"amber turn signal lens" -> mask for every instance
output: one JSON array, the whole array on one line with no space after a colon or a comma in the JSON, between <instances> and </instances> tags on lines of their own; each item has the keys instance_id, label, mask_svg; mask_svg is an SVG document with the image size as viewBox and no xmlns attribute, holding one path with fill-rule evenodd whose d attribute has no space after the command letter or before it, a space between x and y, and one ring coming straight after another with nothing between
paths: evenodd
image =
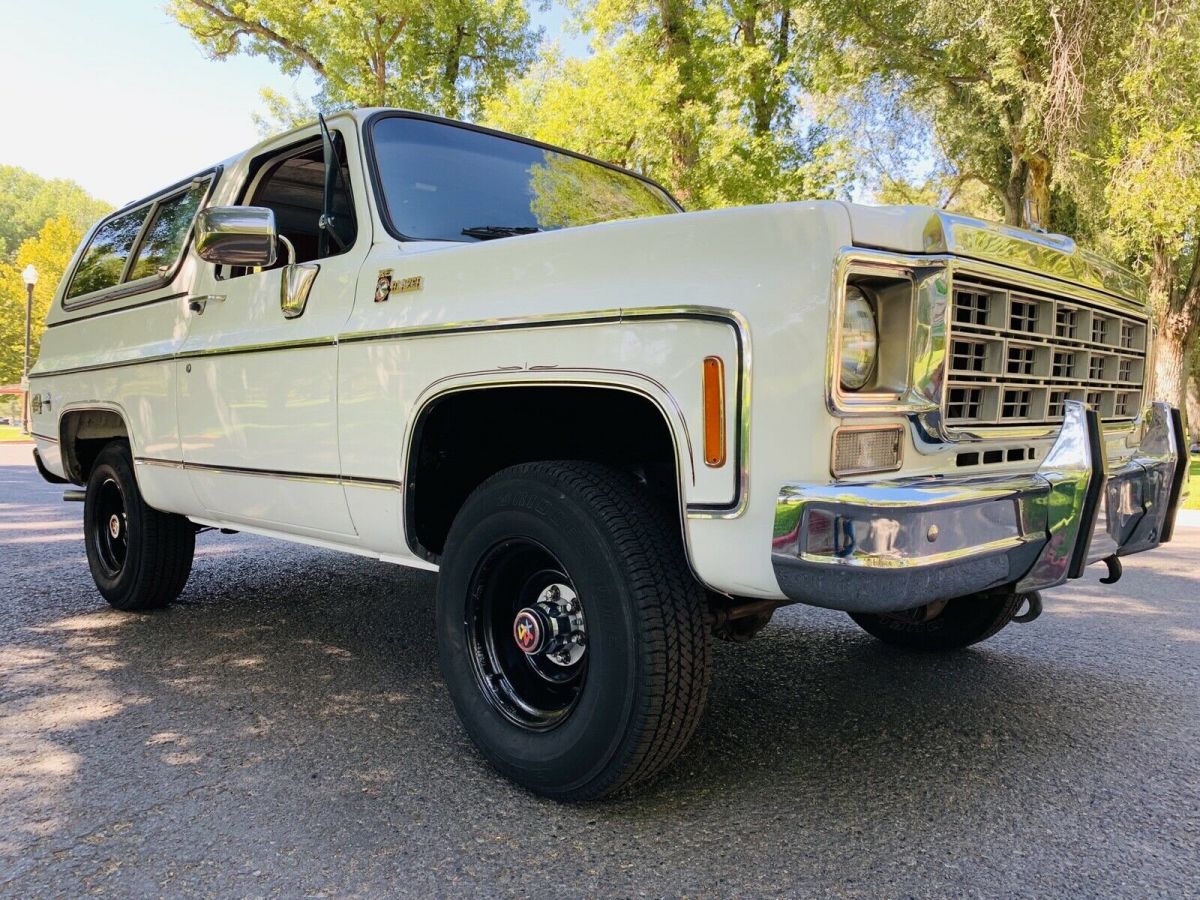
<instances>
[{"instance_id":1,"label":"amber turn signal lens","mask_svg":"<svg viewBox=\"0 0 1200 900\"><path fill-rule=\"evenodd\" d=\"M706 465L713 467L723 466L726 460L725 409L725 385L723 361L719 356L705 357L703 364L704 443L704 457Z\"/></svg>"}]
</instances>

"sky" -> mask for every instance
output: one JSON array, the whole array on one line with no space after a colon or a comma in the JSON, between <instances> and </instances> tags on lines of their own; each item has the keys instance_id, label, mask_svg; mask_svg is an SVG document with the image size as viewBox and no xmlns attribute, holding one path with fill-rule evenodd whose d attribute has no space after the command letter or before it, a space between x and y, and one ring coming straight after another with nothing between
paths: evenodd
<instances>
[{"instance_id":1,"label":"sky","mask_svg":"<svg viewBox=\"0 0 1200 900\"><path fill-rule=\"evenodd\" d=\"M16 165L48 178L70 178L99 198L119 206L230 156L261 140L251 115L262 108L258 92L264 87L307 97L316 92L311 76L285 77L266 59L241 56L224 61L208 60L186 32L167 15L160 0L0 0L0 109L5 114L0 129L0 164ZM564 32L561 4L541 13L533 3L534 21L569 54L583 54L583 40Z\"/></svg>"}]
</instances>

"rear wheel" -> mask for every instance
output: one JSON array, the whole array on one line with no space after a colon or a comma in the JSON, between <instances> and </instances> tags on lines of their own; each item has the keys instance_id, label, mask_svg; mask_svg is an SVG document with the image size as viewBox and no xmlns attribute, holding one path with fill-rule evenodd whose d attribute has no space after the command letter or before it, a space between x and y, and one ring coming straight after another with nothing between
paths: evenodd
<instances>
[{"instance_id":1,"label":"rear wheel","mask_svg":"<svg viewBox=\"0 0 1200 900\"><path fill-rule=\"evenodd\" d=\"M704 592L687 569L677 523L641 492L633 478L601 465L571 462L525 464L505 470L481 485L459 511L447 540L438 588L439 651L443 673L461 721L483 754L502 773L535 792L562 800L591 800L653 776L677 756L695 728L706 697L710 668L708 635L704 623Z\"/></svg>"},{"instance_id":2,"label":"rear wheel","mask_svg":"<svg viewBox=\"0 0 1200 900\"><path fill-rule=\"evenodd\" d=\"M189 576L194 552L195 529L185 518L153 509L144 503L137 485L128 444L123 441L114 441L103 447L89 475L84 504L84 533L90 570L100 592L114 608L131 611L164 607L178 596Z\"/></svg>"},{"instance_id":3,"label":"rear wheel","mask_svg":"<svg viewBox=\"0 0 1200 900\"><path fill-rule=\"evenodd\" d=\"M914 609L888 613L850 613L851 618L868 633L888 644L918 651L941 652L960 649L993 636L1011 621L1025 601L1025 595L1016 593L971 595L947 601L938 601Z\"/></svg>"}]
</instances>

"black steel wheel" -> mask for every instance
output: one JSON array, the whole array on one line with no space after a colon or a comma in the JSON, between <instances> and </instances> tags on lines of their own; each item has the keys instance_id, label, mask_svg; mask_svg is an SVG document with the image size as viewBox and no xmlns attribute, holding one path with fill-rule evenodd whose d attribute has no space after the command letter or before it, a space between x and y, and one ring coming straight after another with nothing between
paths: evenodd
<instances>
[{"instance_id":1,"label":"black steel wheel","mask_svg":"<svg viewBox=\"0 0 1200 900\"><path fill-rule=\"evenodd\" d=\"M153 509L144 503L134 475L132 459L127 442L114 440L103 448L90 472L84 501L84 528L87 557L93 578L101 593L113 607L123 610L146 610L166 606L179 595L189 575L194 551L195 529L185 518Z\"/></svg>"},{"instance_id":2,"label":"black steel wheel","mask_svg":"<svg viewBox=\"0 0 1200 900\"><path fill-rule=\"evenodd\" d=\"M473 492L455 518L442 556L437 605L439 653L444 679L463 725L486 758L505 775L533 791L559 800L587 800L604 796L659 773L678 755L694 730L706 698L710 665L709 635L704 621L705 593L686 565L677 518L647 495L631 475L601 465L577 462L540 462L516 466L496 474Z\"/></svg>"},{"instance_id":3,"label":"black steel wheel","mask_svg":"<svg viewBox=\"0 0 1200 900\"><path fill-rule=\"evenodd\" d=\"M107 475L100 482L97 492L95 518L89 531L89 538L94 545L94 552L100 567L109 579L116 579L123 569L128 553L128 523L124 493L116 479Z\"/></svg>"},{"instance_id":4,"label":"black steel wheel","mask_svg":"<svg viewBox=\"0 0 1200 900\"><path fill-rule=\"evenodd\" d=\"M486 553L473 574L468 592L468 604L464 623L479 688L498 711L514 724L534 731L552 727L570 713L580 694L587 671L586 620L581 599L563 565L552 552L532 539L512 539L500 542Z\"/></svg>"}]
</instances>

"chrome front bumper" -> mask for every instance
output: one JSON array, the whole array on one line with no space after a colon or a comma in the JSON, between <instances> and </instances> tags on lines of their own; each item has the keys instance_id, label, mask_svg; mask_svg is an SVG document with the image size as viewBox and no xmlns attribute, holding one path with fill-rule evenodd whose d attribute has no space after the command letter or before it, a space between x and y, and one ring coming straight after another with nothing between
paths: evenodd
<instances>
[{"instance_id":1,"label":"chrome front bumper","mask_svg":"<svg viewBox=\"0 0 1200 900\"><path fill-rule=\"evenodd\" d=\"M854 612L888 612L1005 586L1024 592L1049 588L1081 576L1088 563L1147 550L1169 540L1187 465L1181 415L1162 402L1152 405L1139 445L1120 467L1108 472L1098 414L1079 403L1070 401L1059 437L1035 473L987 478L926 477L865 484L788 484L783 487L777 504L772 555L774 571L783 593L792 600Z\"/></svg>"}]
</instances>

